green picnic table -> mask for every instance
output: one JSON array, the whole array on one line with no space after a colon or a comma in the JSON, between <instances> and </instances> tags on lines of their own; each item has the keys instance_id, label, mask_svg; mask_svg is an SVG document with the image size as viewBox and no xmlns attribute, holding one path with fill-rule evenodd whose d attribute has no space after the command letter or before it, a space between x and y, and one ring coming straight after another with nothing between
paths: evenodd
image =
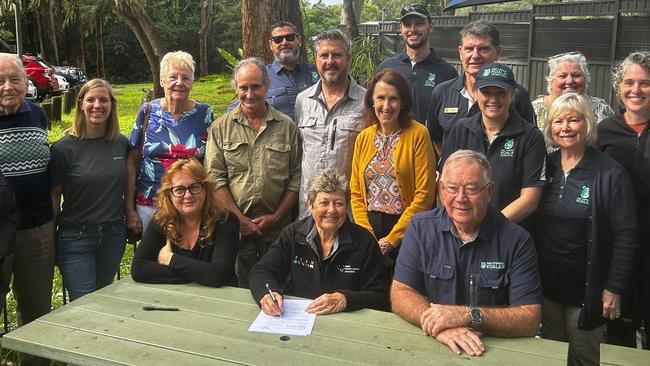
<instances>
[{"instance_id":1,"label":"green picnic table","mask_svg":"<svg viewBox=\"0 0 650 366\"><path fill-rule=\"evenodd\" d=\"M309 366L326 365L466 365L566 365L567 343L531 338L503 339L485 337L486 352L481 357L458 356L432 338L424 336L419 328L406 322L394 314L370 310L365 310L317 317L312 334L308 336L285 336L252 332L247 330L259 311L248 290L230 287L216 289L193 284L183 285L153 285L136 283L130 278L126 278L103 289L72 302L8 334L3 338L2 347L76 365L301 365ZM143 305L179 307L181 311L143 311Z\"/></svg>"}]
</instances>

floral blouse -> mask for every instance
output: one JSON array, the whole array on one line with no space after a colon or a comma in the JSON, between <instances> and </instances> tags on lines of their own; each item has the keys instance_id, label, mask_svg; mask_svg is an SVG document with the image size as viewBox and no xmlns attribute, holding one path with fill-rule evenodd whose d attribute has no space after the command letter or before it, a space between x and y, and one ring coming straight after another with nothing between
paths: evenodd
<instances>
[{"instance_id":1,"label":"floral blouse","mask_svg":"<svg viewBox=\"0 0 650 366\"><path fill-rule=\"evenodd\" d=\"M157 99L150 102L150 115L144 141L144 148L140 146L142 139L141 135L142 125L145 115L145 109L144 104L140 109L130 136L129 145L133 148L142 149L142 158L136 184L136 204L152 206L162 177L164 173L171 164L180 159L185 159L194 157L202 161L205 153L208 129L214 118L212 108L207 105L197 101L193 109L183 113L178 121L174 119L172 113L161 107L161 99Z\"/></svg>"}]
</instances>

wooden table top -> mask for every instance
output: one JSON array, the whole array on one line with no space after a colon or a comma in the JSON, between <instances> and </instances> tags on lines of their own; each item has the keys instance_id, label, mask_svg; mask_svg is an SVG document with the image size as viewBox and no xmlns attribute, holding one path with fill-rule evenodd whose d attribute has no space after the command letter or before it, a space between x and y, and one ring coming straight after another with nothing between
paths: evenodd
<instances>
[{"instance_id":1,"label":"wooden table top","mask_svg":"<svg viewBox=\"0 0 650 366\"><path fill-rule=\"evenodd\" d=\"M259 312L248 290L230 287L216 289L197 285L153 285L136 283L131 278L126 278L101 290L83 297L7 334L2 341L2 347L72 364L85 365L234 365L422 365L426 364L449 365L566 365L567 343L531 338L504 339L484 338L486 352L480 357L456 356L445 346L422 334L420 329L404 321L395 314L368 310L317 317L312 335L304 337L291 336L289 340L280 340L281 335L250 332L246 331ZM181 311L143 311L142 305L177 306Z\"/></svg>"}]
</instances>

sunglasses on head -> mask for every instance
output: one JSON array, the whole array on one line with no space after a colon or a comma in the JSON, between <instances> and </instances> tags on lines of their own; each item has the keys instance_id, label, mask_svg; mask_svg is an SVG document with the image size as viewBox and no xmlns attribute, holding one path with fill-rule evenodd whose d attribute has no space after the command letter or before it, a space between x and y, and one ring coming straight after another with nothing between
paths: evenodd
<instances>
[{"instance_id":1,"label":"sunglasses on head","mask_svg":"<svg viewBox=\"0 0 650 366\"><path fill-rule=\"evenodd\" d=\"M290 42L295 40L298 36L297 34L293 33L284 35L276 36L272 36L271 39L274 43L278 44L282 43L285 39Z\"/></svg>"},{"instance_id":2,"label":"sunglasses on head","mask_svg":"<svg viewBox=\"0 0 650 366\"><path fill-rule=\"evenodd\" d=\"M554 55L549 57L549 60L552 60L560 58L566 56L572 56L579 55L583 54L579 51L572 51L568 52L565 52Z\"/></svg>"}]
</instances>

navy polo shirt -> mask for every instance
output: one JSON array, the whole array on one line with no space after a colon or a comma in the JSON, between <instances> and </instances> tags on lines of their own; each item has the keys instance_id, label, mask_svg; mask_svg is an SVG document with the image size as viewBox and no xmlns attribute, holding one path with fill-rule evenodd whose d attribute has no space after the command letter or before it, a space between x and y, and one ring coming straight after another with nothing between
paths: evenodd
<instances>
[{"instance_id":1,"label":"navy polo shirt","mask_svg":"<svg viewBox=\"0 0 650 366\"><path fill-rule=\"evenodd\" d=\"M440 84L433 90L428 103L429 106L426 117L426 122L432 141L442 142L444 137L448 134L450 129L462 118L473 116L481 113L477 102L474 103L471 109L468 110L468 99L461 95L461 91L464 87L464 75ZM536 116L527 91L523 86L517 84L515 92L515 97L514 108L524 120L536 126Z\"/></svg>"},{"instance_id":2,"label":"navy polo shirt","mask_svg":"<svg viewBox=\"0 0 650 366\"><path fill-rule=\"evenodd\" d=\"M537 216L538 228L535 239L538 244L540 256L542 281L544 285L544 296L567 305L580 306L584 299L587 265L587 244L589 237L595 173L594 162L596 151L590 147L578 164L566 174L562 169L560 151L555 152L548 158L548 184L544 189L539 205Z\"/></svg>"},{"instance_id":3,"label":"navy polo shirt","mask_svg":"<svg viewBox=\"0 0 650 366\"><path fill-rule=\"evenodd\" d=\"M455 78L458 74L453 66L437 56L432 48L429 55L424 59L413 65L405 49L401 53L383 61L374 71L375 75L384 69L393 69L399 72L406 78L409 83L413 100L411 111L416 120L424 124L427 114L429 98L435 86L445 81Z\"/></svg>"},{"instance_id":4,"label":"navy polo shirt","mask_svg":"<svg viewBox=\"0 0 650 366\"><path fill-rule=\"evenodd\" d=\"M491 164L493 181L497 184L489 204L496 209L501 210L519 197L521 189L527 187L542 187L546 184L545 179L545 166L546 150L543 136L536 126L523 120L516 111L510 108L510 116L504 127L491 144L487 139L480 114L459 120L445 139L441 160L438 166L441 171L447 158L457 150L466 149L484 153Z\"/></svg>"},{"instance_id":5,"label":"navy polo shirt","mask_svg":"<svg viewBox=\"0 0 650 366\"><path fill-rule=\"evenodd\" d=\"M285 114L295 121L295 103L297 95L317 82L320 78L316 69L315 65L306 63L302 61L297 64L293 70L288 70L275 60L274 62L266 66L269 79L269 87L265 99L269 104L277 110ZM229 112L239 105L239 100L235 99L228 108Z\"/></svg>"},{"instance_id":6,"label":"navy polo shirt","mask_svg":"<svg viewBox=\"0 0 650 366\"><path fill-rule=\"evenodd\" d=\"M480 225L477 238L465 245L451 233L452 223L443 206L432 210L416 214L412 219L406 231L396 263L394 279L409 286L427 297L430 302L439 304L452 305L487 306L517 306L531 304L540 304L542 300L537 258L532 238L525 230L509 221L498 211L488 207L486 215Z\"/></svg>"}]
</instances>

